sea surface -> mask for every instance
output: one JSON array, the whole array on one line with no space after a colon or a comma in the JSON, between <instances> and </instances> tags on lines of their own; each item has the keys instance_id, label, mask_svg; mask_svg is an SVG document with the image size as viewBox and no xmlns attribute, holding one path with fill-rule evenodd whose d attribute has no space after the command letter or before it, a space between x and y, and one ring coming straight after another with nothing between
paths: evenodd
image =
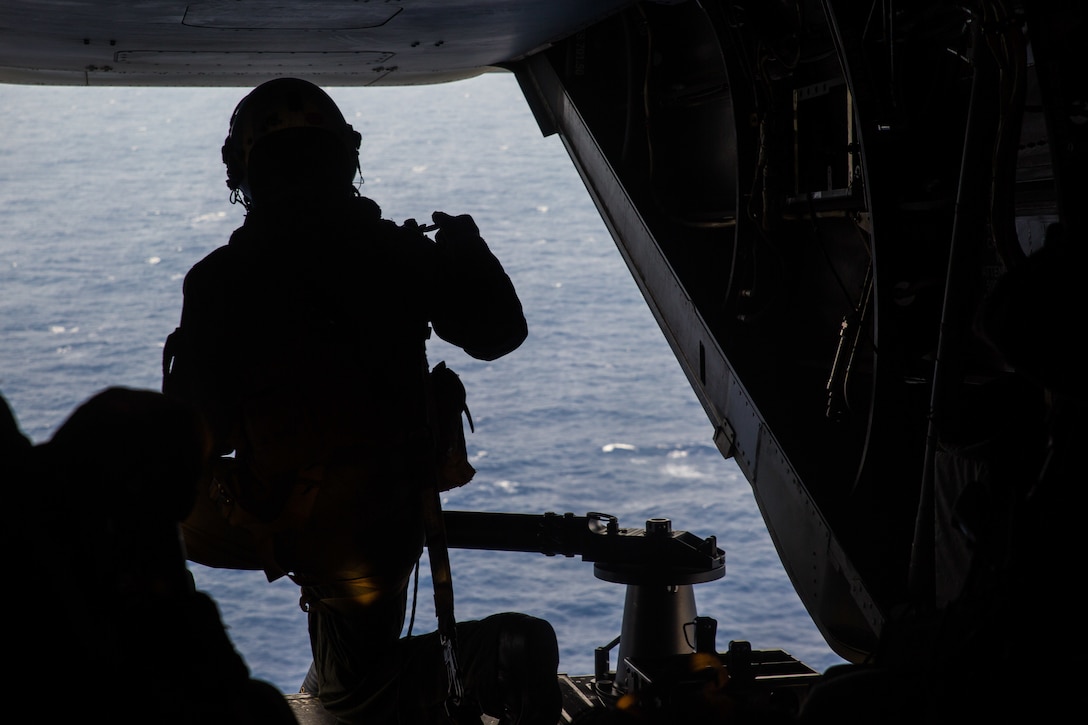
<instances>
[{"instance_id":1,"label":"sea surface","mask_svg":"<svg viewBox=\"0 0 1088 725\"><path fill-rule=\"evenodd\" d=\"M699 614L717 619L719 650L731 640L748 640L755 649L781 648L820 671L843 661L827 647L794 591L760 517L750 487L733 461L723 459L712 441L713 428L680 369L558 138L542 136L511 74L493 72L470 80L428 87L328 89L362 137L362 193L379 202L387 219L428 221L433 210L472 215L519 290L528 320L530 336L518 351L492 362L478 361L436 339L428 345L431 363L443 360L462 376L476 430L466 436L476 475L472 483L443 495L445 509L535 514L600 512L616 516L623 527L642 528L648 518L669 517L674 529L715 537L728 558L724 578L693 587ZM78 405L108 386L160 389L162 342L178 323L183 276L194 263L225 242L245 211L229 202L220 152L232 109L248 89L69 88L0 86L0 389L30 440L44 443ZM451 561L459 621L513 609L547 618L558 632L562 673L593 673L594 651L620 635L625 586L600 580L580 557L549 557L542 554L452 550ZM192 567L197 586L215 598L230 636L254 676L296 693L310 662L305 615L298 607L298 591L287 579L268 583L261 573ZM414 633L434 630L436 623L425 555L413 621Z\"/></svg>"}]
</instances>

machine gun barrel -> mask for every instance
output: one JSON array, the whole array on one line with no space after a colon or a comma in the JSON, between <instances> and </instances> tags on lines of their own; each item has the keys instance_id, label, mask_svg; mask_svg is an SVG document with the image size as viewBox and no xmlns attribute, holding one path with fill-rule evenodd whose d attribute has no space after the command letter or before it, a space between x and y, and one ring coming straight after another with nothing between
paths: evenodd
<instances>
[{"instance_id":1,"label":"machine gun barrel","mask_svg":"<svg viewBox=\"0 0 1088 725\"><path fill-rule=\"evenodd\" d=\"M448 545L452 548L536 552L551 556L581 556L583 560L595 563L595 574L598 578L619 583L693 584L718 579L724 575L725 555L712 536L703 539L684 531L672 531L670 519L658 518L647 520L645 529L620 528L615 516L592 512L584 516L550 513L534 514L446 511L444 515Z\"/></svg>"}]
</instances>

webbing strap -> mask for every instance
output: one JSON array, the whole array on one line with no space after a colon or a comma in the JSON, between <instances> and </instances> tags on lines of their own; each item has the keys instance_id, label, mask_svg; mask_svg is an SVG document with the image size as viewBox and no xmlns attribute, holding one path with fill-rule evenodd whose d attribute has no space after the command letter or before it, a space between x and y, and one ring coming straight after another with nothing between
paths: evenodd
<instances>
[{"instance_id":1,"label":"webbing strap","mask_svg":"<svg viewBox=\"0 0 1088 725\"><path fill-rule=\"evenodd\" d=\"M464 687L457 661L456 619L454 613L454 597L446 534L440 498L438 462L433 441L430 452L431 461L422 492L422 505L428 553L434 589L434 597L439 636L443 651L443 659L448 681L448 693L446 703L447 715L456 723L466 706ZM430 431L434 431L436 418L433 397L430 393L429 373L427 377L427 417Z\"/></svg>"},{"instance_id":2,"label":"webbing strap","mask_svg":"<svg viewBox=\"0 0 1088 725\"><path fill-rule=\"evenodd\" d=\"M463 681L458 667L457 654L456 623L454 612L454 597L446 536L439 495L436 485L432 482L423 492L423 506L427 537L427 545L434 589L434 599L444 666L447 674L448 688L446 707L447 714L456 722L457 716L465 707Z\"/></svg>"}]
</instances>

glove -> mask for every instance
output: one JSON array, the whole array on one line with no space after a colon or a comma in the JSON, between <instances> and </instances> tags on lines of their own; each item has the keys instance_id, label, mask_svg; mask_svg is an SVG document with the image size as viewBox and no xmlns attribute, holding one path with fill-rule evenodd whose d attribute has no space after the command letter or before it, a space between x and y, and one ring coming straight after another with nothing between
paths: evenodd
<instances>
[{"instance_id":1,"label":"glove","mask_svg":"<svg viewBox=\"0 0 1088 725\"><path fill-rule=\"evenodd\" d=\"M467 214L453 216L440 211L435 211L432 215L432 220L439 228L435 238L436 242L470 239L479 239L480 235L478 227L471 216Z\"/></svg>"}]
</instances>

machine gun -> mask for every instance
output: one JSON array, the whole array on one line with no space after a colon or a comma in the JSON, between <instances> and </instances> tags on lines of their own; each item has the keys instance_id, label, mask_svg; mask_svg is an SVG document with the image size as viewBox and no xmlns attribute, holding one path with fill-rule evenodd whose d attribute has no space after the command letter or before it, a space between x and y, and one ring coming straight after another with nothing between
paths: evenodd
<instances>
[{"instance_id":1,"label":"machine gun","mask_svg":"<svg viewBox=\"0 0 1088 725\"><path fill-rule=\"evenodd\" d=\"M649 518L644 528L622 528L614 515L592 512L584 516L550 513L530 514L444 511L448 547L479 550L536 552L551 556L579 557L594 564L594 575L601 580L627 585L620 636L595 650L594 677L562 677L565 711L573 717L584 708L610 707L626 696L652 709L690 712L691 703L702 697L708 683L722 689L727 681L731 697L759 707L762 703L792 701L792 712L818 674L781 650L753 651L747 641L733 641L720 657L716 645L716 621L697 613L692 585L720 579L725 575L725 552L717 546L716 536L702 538L685 531L674 531L670 518ZM615 672L610 669L610 651L619 645Z\"/></svg>"},{"instance_id":2,"label":"machine gun","mask_svg":"<svg viewBox=\"0 0 1088 725\"><path fill-rule=\"evenodd\" d=\"M537 552L550 556L579 557L594 564L594 574L601 580L628 585L620 636L607 647L597 649L595 667L597 679L609 677L608 651L618 643L619 649L614 685L623 690L630 677L628 661L631 657L664 656L691 652L694 646L685 629L694 626L699 637L711 636L711 641L700 641L698 649L714 650L713 628L707 628L706 618L698 618L692 585L722 578L725 572L725 552L718 547L714 535L703 539L685 531L673 531L670 518L649 518L644 529L621 528L615 516L593 512L584 515L546 513L542 515L453 511L444 512L448 544L452 548Z\"/></svg>"}]
</instances>

